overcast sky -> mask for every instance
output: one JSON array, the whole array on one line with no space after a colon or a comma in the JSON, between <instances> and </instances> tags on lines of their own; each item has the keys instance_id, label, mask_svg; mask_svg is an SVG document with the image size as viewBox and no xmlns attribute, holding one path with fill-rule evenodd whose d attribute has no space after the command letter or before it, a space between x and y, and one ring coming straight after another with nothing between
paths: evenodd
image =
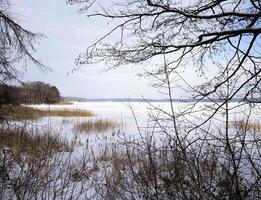
<instances>
[{"instance_id":1,"label":"overcast sky","mask_svg":"<svg viewBox=\"0 0 261 200\"><path fill-rule=\"evenodd\" d=\"M100 98L113 97L111 98L126 97L135 98L143 96L147 98L163 98L155 89L150 86L149 81L138 78L137 73L141 72L141 67L126 67L107 72L102 71L107 67L103 64L95 65L84 65L79 70L74 73L70 73L75 67L75 58L100 36L107 31L111 26L101 19L88 18L83 14L78 14L75 6L66 5L65 0L46 0L42 1L30 0L11 0L12 15L25 27L33 32L43 33L46 36L36 46L37 51L35 54L36 58L40 59L44 64L52 68L52 72L43 73L36 67L30 64L27 65L27 70L24 74L22 80L25 81L33 81L40 80L57 86L63 96L78 96L88 98Z\"/></svg>"}]
</instances>

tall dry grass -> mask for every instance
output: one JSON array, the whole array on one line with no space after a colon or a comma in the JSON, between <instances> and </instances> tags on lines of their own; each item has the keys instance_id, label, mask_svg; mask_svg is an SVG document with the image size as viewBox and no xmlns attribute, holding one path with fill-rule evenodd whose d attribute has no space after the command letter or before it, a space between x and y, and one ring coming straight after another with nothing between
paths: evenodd
<instances>
[{"instance_id":1,"label":"tall dry grass","mask_svg":"<svg viewBox=\"0 0 261 200\"><path fill-rule=\"evenodd\" d=\"M82 122L78 122L74 124L73 130L77 133L87 133L94 132L98 133L103 132L107 130L116 128L116 127L120 125L115 121L107 119L89 119Z\"/></svg>"},{"instance_id":2,"label":"tall dry grass","mask_svg":"<svg viewBox=\"0 0 261 200\"><path fill-rule=\"evenodd\" d=\"M30 132L22 128L16 127L17 128L9 129L0 129L0 149L6 148L12 151L13 153L18 154L22 153L33 154L41 154L46 153L50 154L65 151L70 151L71 149L70 144L64 139L57 135L53 135L48 132L42 133L44 134L39 134L32 132Z\"/></svg>"},{"instance_id":3,"label":"tall dry grass","mask_svg":"<svg viewBox=\"0 0 261 200\"><path fill-rule=\"evenodd\" d=\"M242 132L247 131L251 131L255 133L261 133L261 123L259 122L251 122L249 121L247 122L243 120L238 120L240 121L235 121L231 122L233 126L234 127L240 131Z\"/></svg>"},{"instance_id":4,"label":"tall dry grass","mask_svg":"<svg viewBox=\"0 0 261 200\"><path fill-rule=\"evenodd\" d=\"M73 105L73 102L72 102L63 101L63 102L55 103L52 105Z\"/></svg>"},{"instance_id":5,"label":"tall dry grass","mask_svg":"<svg viewBox=\"0 0 261 200\"><path fill-rule=\"evenodd\" d=\"M41 110L39 109L26 106L22 106L16 105L18 106L11 105L7 105L2 107L3 112L4 111L6 118L8 118L12 120L37 120L43 117L50 116L70 117L90 117L95 115L95 114L89 111L85 110L75 109L76 110L70 109L59 109L45 110Z\"/></svg>"}]
</instances>

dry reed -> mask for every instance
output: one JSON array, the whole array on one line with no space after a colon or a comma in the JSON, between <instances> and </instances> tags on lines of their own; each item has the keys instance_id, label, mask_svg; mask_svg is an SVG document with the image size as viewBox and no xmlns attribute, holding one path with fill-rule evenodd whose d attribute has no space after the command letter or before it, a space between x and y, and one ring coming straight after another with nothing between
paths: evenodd
<instances>
[{"instance_id":1,"label":"dry reed","mask_svg":"<svg viewBox=\"0 0 261 200\"><path fill-rule=\"evenodd\" d=\"M258 132L259 134L261 131L261 123L259 122L247 122L243 120L238 120L240 121L235 121L231 122L233 126L242 132L245 131L252 131L256 133Z\"/></svg>"},{"instance_id":2,"label":"dry reed","mask_svg":"<svg viewBox=\"0 0 261 200\"><path fill-rule=\"evenodd\" d=\"M86 110L74 109L76 110L68 109L60 109L42 110L26 106L5 106L4 108L6 116L7 117L13 120L37 120L43 117L50 116L70 117L89 117L94 116L94 113L91 112Z\"/></svg>"},{"instance_id":3,"label":"dry reed","mask_svg":"<svg viewBox=\"0 0 261 200\"><path fill-rule=\"evenodd\" d=\"M57 135L53 135L47 132L42 134L38 134L24 130L23 128L17 128L9 129L11 128L7 129L0 129L0 149L6 148L12 150L13 153L20 154L20 153L37 154L55 153L64 151L68 151L71 149L69 144L66 140L62 138Z\"/></svg>"},{"instance_id":4,"label":"dry reed","mask_svg":"<svg viewBox=\"0 0 261 200\"><path fill-rule=\"evenodd\" d=\"M64 101L66 102L62 102L51 104L54 105L73 105L73 102L68 102Z\"/></svg>"},{"instance_id":5,"label":"dry reed","mask_svg":"<svg viewBox=\"0 0 261 200\"><path fill-rule=\"evenodd\" d=\"M88 120L81 122L79 122L75 123L73 128L76 133L82 133L99 132L97 133L103 132L107 130L116 128L118 125L119 124L115 121L114 121L107 119L88 119Z\"/></svg>"}]
</instances>

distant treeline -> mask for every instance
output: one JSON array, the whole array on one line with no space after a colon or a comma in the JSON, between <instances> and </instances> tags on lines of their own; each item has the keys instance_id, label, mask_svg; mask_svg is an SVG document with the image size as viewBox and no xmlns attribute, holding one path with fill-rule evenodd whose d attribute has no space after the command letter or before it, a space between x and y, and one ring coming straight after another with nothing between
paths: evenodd
<instances>
[{"instance_id":1,"label":"distant treeline","mask_svg":"<svg viewBox=\"0 0 261 200\"><path fill-rule=\"evenodd\" d=\"M88 102L151 102L149 103L158 102L170 102L170 99L155 99L147 98L143 99L141 98L101 98L99 99L84 99L81 101ZM224 99L212 98L214 99L192 99L194 98L189 99L179 98L181 99L176 98L178 99L172 99L172 102L180 103L184 103L203 102L224 102ZM242 98L234 98L229 101L230 102L236 102L243 101ZM261 99L256 98L252 98L251 100L257 102L261 102ZM76 101L78 100L73 100L72 98L68 100L71 101Z\"/></svg>"},{"instance_id":2,"label":"distant treeline","mask_svg":"<svg viewBox=\"0 0 261 200\"><path fill-rule=\"evenodd\" d=\"M20 86L0 85L0 104L22 104L20 103L29 104L50 103L57 103L61 101L61 98L59 90L54 86L39 81L35 82L25 83Z\"/></svg>"}]
</instances>

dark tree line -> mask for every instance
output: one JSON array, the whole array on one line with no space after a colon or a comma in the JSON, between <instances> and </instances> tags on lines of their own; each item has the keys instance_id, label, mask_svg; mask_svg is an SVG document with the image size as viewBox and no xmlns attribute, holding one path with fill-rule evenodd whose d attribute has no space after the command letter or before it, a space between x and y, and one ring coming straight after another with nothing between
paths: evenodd
<instances>
[{"instance_id":1,"label":"dark tree line","mask_svg":"<svg viewBox=\"0 0 261 200\"><path fill-rule=\"evenodd\" d=\"M14 104L27 103L31 104L48 103L56 103L60 102L61 98L59 90L54 86L38 81L35 82L25 83L20 86L18 86L0 85L0 104Z\"/></svg>"},{"instance_id":2,"label":"dark tree line","mask_svg":"<svg viewBox=\"0 0 261 200\"><path fill-rule=\"evenodd\" d=\"M6 104L10 104L23 103L33 101L31 97L30 101L25 98L26 94L23 87L7 86L12 81L18 81L21 77L21 70L17 69L26 66L22 64L28 62L35 65L39 67L39 69L44 71L50 69L41 63L34 57L33 52L35 52L34 44L42 37L42 34L35 33L23 27L14 16L12 12L11 14L10 8L12 4L7 0L0 0L0 121L6 121L5 116L6 112L1 105Z\"/></svg>"}]
</instances>

